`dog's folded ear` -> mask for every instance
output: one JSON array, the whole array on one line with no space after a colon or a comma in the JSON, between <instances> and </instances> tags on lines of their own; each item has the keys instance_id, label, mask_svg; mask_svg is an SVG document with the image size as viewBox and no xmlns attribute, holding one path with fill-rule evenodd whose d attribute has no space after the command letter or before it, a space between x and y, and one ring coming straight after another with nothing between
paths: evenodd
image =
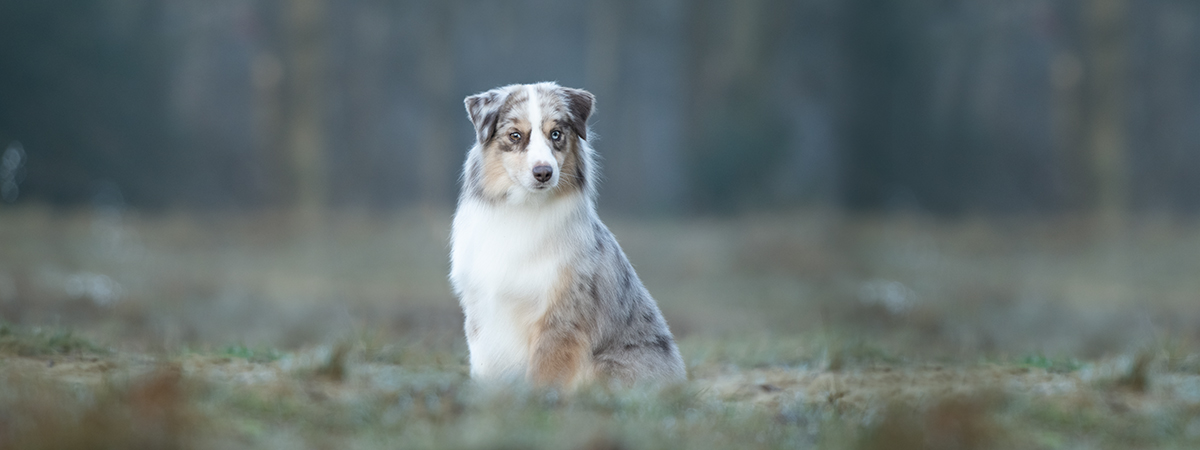
<instances>
[{"instance_id":1,"label":"dog's folded ear","mask_svg":"<svg viewBox=\"0 0 1200 450\"><path fill-rule=\"evenodd\" d=\"M562 91L566 100L566 104L571 117L569 123L569 127L580 137L587 141L587 121L594 110L594 106L595 98L593 94L584 90L564 87Z\"/></svg>"},{"instance_id":2,"label":"dog's folded ear","mask_svg":"<svg viewBox=\"0 0 1200 450\"><path fill-rule=\"evenodd\" d=\"M480 145L485 145L494 133L499 111L506 94L496 88L485 92L467 97L464 101L470 119L476 129L477 139Z\"/></svg>"}]
</instances>

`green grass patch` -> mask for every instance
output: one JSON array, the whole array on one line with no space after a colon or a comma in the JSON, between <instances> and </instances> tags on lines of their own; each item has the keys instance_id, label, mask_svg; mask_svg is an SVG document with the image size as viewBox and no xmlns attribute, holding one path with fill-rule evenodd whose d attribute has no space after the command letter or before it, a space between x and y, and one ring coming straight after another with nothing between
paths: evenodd
<instances>
[{"instance_id":1,"label":"green grass patch","mask_svg":"<svg viewBox=\"0 0 1200 450\"><path fill-rule=\"evenodd\" d=\"M1069 373L1077 371L1082 367L1082 363L1076 359L1063 357L1049 357L1040 353L1027 355L1019 361L1019 364L1025 367L1038 368L1054 373Z\"/></svg>"},{"instance_id":2,"label":"green grass patch","mask_svg":"<svg viewBox=\"0 0 1200 450\"><path fill-rule=\"evenodd\" d=\"M42 356L80 354L107 354L108 350L83 337L79 336L68 330L54 329L46 329L38 327L30 328L5 324L0 324L0 354L23 356Z\"/></svg>"},{"instance_id":3,"label":"green grass patch","mask_svg":"<svg viewBox=\"0 0 1200 450\"><path fill-rule=\"evenodd\" d=\"M223 348L219 353L224 356L245 359L251 362L262 363L267 363L276 361L284 355L277 350L270 348L252 348L242 344L234 344Z\"/></svg>"}]
</instances>

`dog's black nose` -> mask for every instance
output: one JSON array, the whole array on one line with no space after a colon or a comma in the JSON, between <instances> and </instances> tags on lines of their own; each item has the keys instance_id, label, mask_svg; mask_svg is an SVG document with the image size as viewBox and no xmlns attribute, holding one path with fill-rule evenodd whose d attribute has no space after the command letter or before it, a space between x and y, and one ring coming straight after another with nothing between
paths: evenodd
<instances>
[{"instance_id":1,"label":"dog's black nose","mask_svg":"<svg viewBox=\"0 0 1200 450\"><path fill-rule=\"evenodd\" d=\"M546 182L551 179L553 173L553 169L547 165L540 165L533 168L532 172L536 180L540 182Z\"/></svg>"}]
</instances>

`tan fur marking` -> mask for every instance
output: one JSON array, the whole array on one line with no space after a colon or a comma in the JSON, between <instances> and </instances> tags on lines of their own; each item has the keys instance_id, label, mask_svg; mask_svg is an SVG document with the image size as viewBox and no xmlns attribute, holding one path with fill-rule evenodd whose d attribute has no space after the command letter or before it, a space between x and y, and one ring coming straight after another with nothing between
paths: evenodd
<instances>
[{"instance_id":1,"label":"tan fur marking","mask_svg":"<svg viewBox=\"0 0 1200 450\"><path fill-rule=\"evenodd\" d=\"M530 381L537 385L546 386L575 387L582 379L584 374L583 367L584 359L588 354L586 342L580 334L568 334L547 339L548 335L544 334L538 338L538 344L534 349L530 371Z\"/></svg>"},{"instance_id":2,"label":"tan fur marking","mask_svg":"<svg viewBox=\"0 0 1200 450\"><path fill-rule=\"evenodd\" d=\"M551 303L544 316L536 323L532 341L531 363L528 376L532 383L542 386L555 386L571 388L591 378L590 369L590 331L595 328L593 315L580 310L580 305L570 297L574 272L568 267L564 267L560 272Z\"/></svg>"},{"instance_id":3,"label":"tan fur marking","mask_svg":"<svg viewBox=\"0 0 1200 450\"><path fill-rule=\"evenodd\" d=\"M548 121L544 128L547 139L551 130L557 128L563 133L564 142L562 151L554 151L555 157L559 160L560 174L560 179L553 194L557 197L578 192L583 186L584 181L579 175L582 156L579 153L583 151L574 134L568 128L557 126L556 121Z\"/></svg>"},{"instance_id":4,"label":"tan fur marking","mask_svg":"<svg viewBox=\"0 0 1200 450\"><path fill-rule=\"evenodd\" d=\"M483 170L481 182L483 193L490 198L501 198L505 196L510 189L514 186L514 182L509 177L503 160L504 156L502 151L493 145L486 149L483 158Z\"/></svg>"},{"instance_id":5,"label":"tan fur marking","mask_svg":"<svg viewBox=\"0 0 1200 450\"><path fill-rule=\"evenodd\" d=\"M508 134L514 131L522 133L525 137L524 141L527 142L528 136L531 129L531 125L527 119L523 117L508 117L498 126L499 136L504 142L508 142Z\"/></svg>"}]
</instances>

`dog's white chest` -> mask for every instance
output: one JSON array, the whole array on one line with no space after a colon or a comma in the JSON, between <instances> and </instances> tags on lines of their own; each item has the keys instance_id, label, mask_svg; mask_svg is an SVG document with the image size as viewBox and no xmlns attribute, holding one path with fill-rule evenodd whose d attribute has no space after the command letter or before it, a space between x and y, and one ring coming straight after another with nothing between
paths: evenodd
<instances>
[{"instance_id":1,"label":"dog's white chest","mask_svg":"<svg viewBox=\"0 0 1200 450\"><path fill-rule=\"evenodd\" d=\"M532 335L537 322L545 313L567 260L563 243L571 234L560 209L550 206L536 209L496 207L469 203L461 204L456 213L452 238L451 280L460 297L466 320L472 376L486 379L518 379L525 376L531 351Z\"/></svg>"}]
</instances>

